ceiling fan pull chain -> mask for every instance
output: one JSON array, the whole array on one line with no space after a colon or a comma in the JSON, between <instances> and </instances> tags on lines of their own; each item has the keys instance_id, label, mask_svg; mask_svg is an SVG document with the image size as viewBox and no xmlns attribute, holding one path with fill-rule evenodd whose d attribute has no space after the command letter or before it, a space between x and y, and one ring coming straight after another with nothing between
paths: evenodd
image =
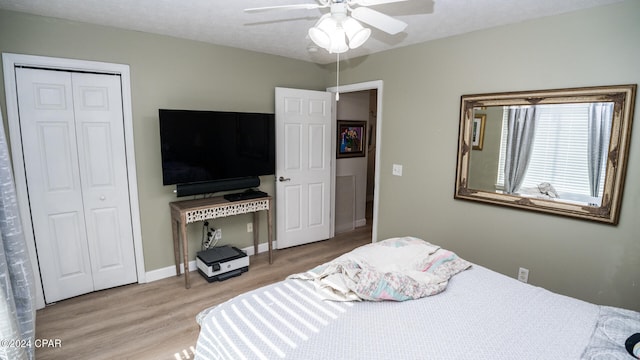
<instances>
[{"instance_id":1,"label":"ceiling fan pull chain","mask_svg":"<svg viewBox=\"0 0 640 360\"><path fill-rule=\"evenodd\" d=\"M339 101L339 55L341 54L337 53L337 66L336 83L336 101Z\"/></svg>"}]
</instances>

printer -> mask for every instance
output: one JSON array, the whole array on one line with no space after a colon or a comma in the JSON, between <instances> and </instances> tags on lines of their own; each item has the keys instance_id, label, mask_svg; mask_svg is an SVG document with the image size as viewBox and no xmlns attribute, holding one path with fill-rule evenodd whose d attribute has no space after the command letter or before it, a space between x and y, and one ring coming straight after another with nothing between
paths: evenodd
<instances>
[{"instance_id":1,"label":"printer","mask_svg":"<svg viewBox=\"0 0 640 360\"><path fill-rule=\"evenodd\" d=\"M249 256L244 252L235 247L229 246L220 246L198 252L196 258L196 262L198 271L208 282L221 281L240 275L244 272L248 271L249 263Z\"/></svg>"}]
</instances>

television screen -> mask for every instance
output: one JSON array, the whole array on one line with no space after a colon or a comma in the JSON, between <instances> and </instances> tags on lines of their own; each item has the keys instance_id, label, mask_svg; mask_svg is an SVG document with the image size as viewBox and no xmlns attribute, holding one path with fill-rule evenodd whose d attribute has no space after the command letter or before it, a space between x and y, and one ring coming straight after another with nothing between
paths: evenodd
<instances>
[{"instance_id":1,"label":"television screen","mask_svg":"<svg viewBox=\"0 0 640 360\"><path fill-rule=\"evenodd\" d=\"M159 109L159 114L163 181L164 185L192 183L274 174L275 170L275 123L274 114L209 111Z\"/></svg>"}]
</instances>

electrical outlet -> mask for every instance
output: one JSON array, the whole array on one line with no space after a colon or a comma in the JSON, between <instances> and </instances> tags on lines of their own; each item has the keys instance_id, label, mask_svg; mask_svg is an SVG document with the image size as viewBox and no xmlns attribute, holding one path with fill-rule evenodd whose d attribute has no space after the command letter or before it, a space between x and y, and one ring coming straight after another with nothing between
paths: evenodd
<instances>
[{"instance_id":1,"label":"electrical outlet","mask_svg":"<svg viewBox=\"0 0 640 360\"><path fill-rule=\"evenodd\" d=\"M222 236L222 230L220 229L216 229L214 236L215 241L216 240L220 240Z\"/></svg>"},{"instance_id":2,"label":"electrical outlet","mask_svg":"<svg viewBox=\"0 0 640 360\"><path fill-rule=\"evenodd\" d=\"M247 226L247 232L251 233L252 231L253 233L253 223L249 222L246 226Z\"/></svg>"},{"instance_id":3,"label":"electrical outlet","mask_svg":"<svg viewBox=\"0 0 640 360\"><path fill-rule=\"evenodd\" d=\"M521 267L522 268L519 268L518 276L518 280L525 283L528 283L529 270Z\"/></svg>"}]
</instances>

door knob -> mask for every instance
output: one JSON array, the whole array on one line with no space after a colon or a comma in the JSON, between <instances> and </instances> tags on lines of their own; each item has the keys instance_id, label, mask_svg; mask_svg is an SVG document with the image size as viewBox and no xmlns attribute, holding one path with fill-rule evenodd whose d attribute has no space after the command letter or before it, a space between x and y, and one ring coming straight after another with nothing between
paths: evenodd
<instances>
[{"instance_id":1,"label":"door knob","mask_svg":"<svg viewBox=\"0 0 640 360\"><path fill-rule=\"evenodd\" d=\"M284 178L283 176L280 176L278 180L281 182L289 181L292 179L288 178Z\"/></svg>"},{"instance_id":2,"label":"door knob","mask_svg":"<svg viewBox=\"0 0 640 360\"><path fill-rule=\"evenodd\" d=\"M103 195L102 196L101 195L99 199L102 201L103 201L107 198Z\"/></svg>"}]
</instances>

